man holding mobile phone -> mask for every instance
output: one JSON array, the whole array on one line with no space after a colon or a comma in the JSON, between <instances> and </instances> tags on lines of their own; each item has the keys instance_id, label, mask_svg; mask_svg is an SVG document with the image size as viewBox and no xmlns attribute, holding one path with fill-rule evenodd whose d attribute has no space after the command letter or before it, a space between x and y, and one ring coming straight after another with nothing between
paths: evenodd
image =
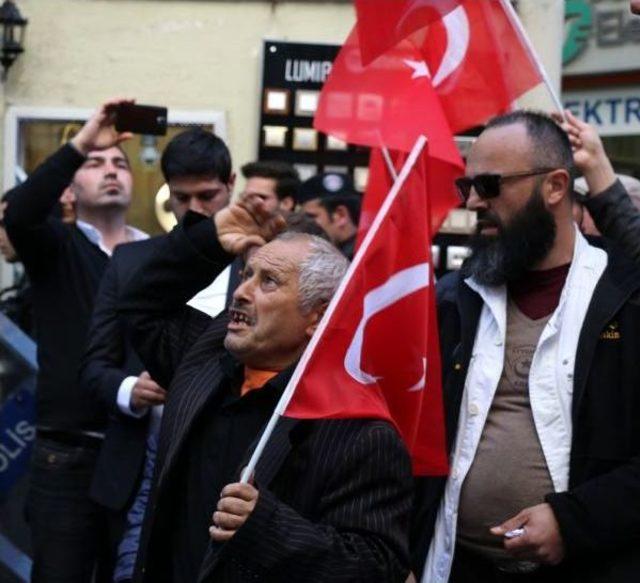
<instances>
[{"instance_id":1,"label":"man holding mobile phone","mask_svg":"<svg viewBox=\"0 0 640 583\"><path fill-rule=\"evenodd\" d=\"M33 452L30 489L27 503L28 517L32 533L33 561L32 579L34 583L58 581L85 583L92 580L98 555L106 550L105 535L110 529L104 509L89 499L89 488L107 424L107 414L80 385L77 378L95 295L103 272L115 247L121 243L147 238L145 233L126 225L126 213L131 202L132 176L127 156L118 145L132 135L117 132L113 126L117 107L128 100L114 99L103 104L69 143L63 146L36 169L26 181L11 191L4 218L7 233L32 283L39 370L37 389L37 435ZM69 225L53 217L51 212L68 186L76 197L77 222ZM107 560L100 562L95 578L97 582L111 580Z\"/></svg>"},{"instance_id":2,"label":"man holding mobile phone","mask_svg":"<svg viewBox=\"0 0 640 583\"><path fill-rule=\"evenodd\" d=\"M80 380L85 388L111 412L110 429L104 443L91 490L92 498L116 512L127 512L126 528L118 549L114 581L130 581L139 543L140 529L152 480L158 436L166 392L145 371L132 349L128 329L117 310L117 304L126 283L134 277L146 277L145 273L139 274L140 267L162 244L165 235L118 247L104 275L95 303ZM229 203L235 179L229 150L223 140L209 131L194 126L174 136L164 149L161 160L162 174L170 190L169 206L179 222L189 210L211 217ZM235 288L236 278L233 270L229 267L213 283L193 298L184 309L192 313L191 324L195 325L198 320L210 321L201 311L213 316L224 309L226 299ZM102 463L104 457L110 463Z\"/></svg>"}]
</instances>

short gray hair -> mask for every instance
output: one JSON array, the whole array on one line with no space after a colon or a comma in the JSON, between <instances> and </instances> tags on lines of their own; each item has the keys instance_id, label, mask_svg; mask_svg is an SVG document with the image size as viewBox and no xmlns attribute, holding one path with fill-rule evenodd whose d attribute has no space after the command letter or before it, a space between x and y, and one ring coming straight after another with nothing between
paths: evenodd
<instances>
[{"instance_id":1,"label":"short gray hair","mask_svg":"<svg viewBox=\"0 0 640 583\"><path fill-rule=\"evenodd\" d=\"M301 312L307 313L321 305L330 302L348 268L349 263L345 256L331 243L318 236L297 232L285 232L277 237L276 240L283 241L305 241L309 246L309 253L301 263L299 267L299 301Z\"/></svg>"}]
</instances>

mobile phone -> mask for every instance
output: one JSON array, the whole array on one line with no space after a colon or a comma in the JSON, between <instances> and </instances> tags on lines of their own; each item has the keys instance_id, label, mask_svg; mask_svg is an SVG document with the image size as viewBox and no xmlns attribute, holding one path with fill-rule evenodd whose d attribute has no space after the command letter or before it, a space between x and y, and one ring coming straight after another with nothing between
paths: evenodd
<instances>
[{"instance_id":1,"label":"mobile phone","mask_svg":"<svg viewBox=\"0 0 640 583\"><path fill-rule=\"evenodd\" d=\"M115 127L118 132L130 132L138 134L151 135L166 135L167 129L167 119L168 111L166 107L124 103L119 105L116 110Z\"/></svg>"}]
</instances>

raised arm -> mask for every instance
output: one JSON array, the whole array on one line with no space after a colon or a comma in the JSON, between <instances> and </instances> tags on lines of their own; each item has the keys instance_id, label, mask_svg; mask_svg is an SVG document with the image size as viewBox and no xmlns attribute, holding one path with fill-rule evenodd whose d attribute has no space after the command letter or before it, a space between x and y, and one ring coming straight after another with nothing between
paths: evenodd
<instances>
[{"instance_id":1,"label":"raised arm","mask_svg":"<svg viewBox=\"0 0 640 583\"><path fill-rule=\"evenodd\" d=\"M272 217L266 213L262 202L256 199L233 205L218 212L213 219L194 213L189 213L178 227L159 241L151 255L141 264L136 276L125 285L118 303L118 310L129 322L135 347L151 375L161 386L168 387L184 353L194 342L211 320L208 316L185 305L188 300L205 287L238 255L243 253L252 245L260 245L272 237L282 226L282 217Z\"/></svg>"},{"instance_id":2,"label":"raised arm","mask_svg":"<svg viewBox=\"0 0 640 583\"><path fill-rule=\"evenodd\" d=\"M584 203L601 234L616 244L635 262L640 264L640 212L634 205L621 182L617 178L600 138L594 127L580 120L567 111L566 122L562 124L570 139L574 153L574 161L578 170L583 174L588 185L589 195Z\"/></svg>"},{"instance_id":3,"label":"raised arm","mask_svg":"<svg viewBox=\"0 0 640 583\"><path fill-rule=\"evenodd\" d=\"M52 225L48 221L54 208L64 191L71 183L76 172L83 164L86 156L90 151L104 149L116 145L129 138L131 134L117 132L113 126L116 107L127 100L115 99L104 103L85 124L71 142L63 146L36 169L25 182L9 191L6 195L8 203L5 213L4 220L9 237L21 259L29 269L40 263L46 262L46 254L51 252L56 240Z\"/></svg>"}]
</instances>

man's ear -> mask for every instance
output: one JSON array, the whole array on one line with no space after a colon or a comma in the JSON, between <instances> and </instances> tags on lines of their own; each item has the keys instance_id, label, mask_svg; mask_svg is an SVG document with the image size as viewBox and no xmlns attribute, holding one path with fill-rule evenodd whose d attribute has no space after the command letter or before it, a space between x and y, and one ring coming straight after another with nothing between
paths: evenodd
<instances>
[{"instance_id":1,"label":"man's ear","mask_svg":"<svg viewBox=\"0 0 640 583\"><path fill-rule=\"evenodd\" d=\"M567 171L560 169L549 173L546 180L547 186L546 199L548 206L555 206L567 198L571 198L571 194L568 189L570 181L569 175Z\"/></svg>"},{"instance_id":2,"label":"man's ear","mask_svg":"<svg viewBox=\"0 0 640 583\"><path fill-rule=\"evenodd\" d=\"M328 302L324 302L312 311L309 315L309 322L307 327L305 331L309 338L314 334L324 314L328 305Z\"/></svg>"}]
</instances>

